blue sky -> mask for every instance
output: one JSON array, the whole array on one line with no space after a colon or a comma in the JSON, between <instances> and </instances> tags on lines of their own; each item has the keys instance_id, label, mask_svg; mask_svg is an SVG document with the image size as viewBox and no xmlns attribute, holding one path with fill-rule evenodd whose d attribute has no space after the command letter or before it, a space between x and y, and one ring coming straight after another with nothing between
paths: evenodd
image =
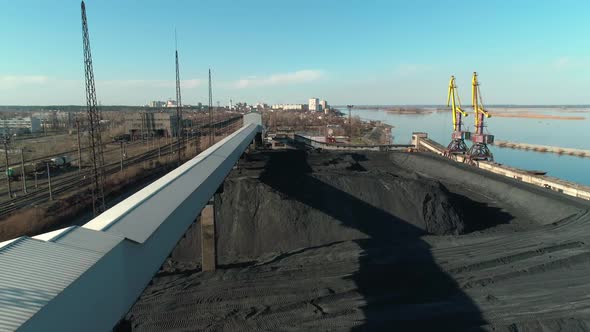
<instances>
[{"instance_id":1,"label":"blue sky","mask_svg":"<svg viewBox=\"0 0 590 332\"><path fill-rule=\"evenodd\" d=\"M183 101L191 104L207 101L207 69L213 69L214 100L226 105L231 97L235 101L279 103L303 103L310 97L326 98L331 104L441 104L446 101L446 89L450 75L455 74L463 101L468 102L471 72L479 71L484 103L493 104L590 104L590 25L587 20L590 12L590 1L501 0L483 1L309 0L279 1L275 0L143 1L90 0L86 2L98 98L104 104L137 105L174 96L174 28L178 33ZM0 105L84 104L80 1L18 1L0 0Z\"/></svg>"}]
</instances>

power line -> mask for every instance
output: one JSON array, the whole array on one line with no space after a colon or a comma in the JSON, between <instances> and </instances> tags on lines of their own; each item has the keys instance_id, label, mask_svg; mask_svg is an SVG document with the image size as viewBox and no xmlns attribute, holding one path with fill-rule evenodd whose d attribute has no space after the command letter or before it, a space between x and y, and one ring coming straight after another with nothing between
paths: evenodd
<instances>
[{"instance_id":1,"label":"power line","mask_svg":"<svg viewBox=\"0 0 590 332\"><path fill-rule=\"evenodd\" d=\"M213 101L212 94L212 86L211 73L211 69L209 69L209 99L208 103L209 117L209 146L213 145L214 141L214 132L212 116Z\"/></svg>"}]
</instances>

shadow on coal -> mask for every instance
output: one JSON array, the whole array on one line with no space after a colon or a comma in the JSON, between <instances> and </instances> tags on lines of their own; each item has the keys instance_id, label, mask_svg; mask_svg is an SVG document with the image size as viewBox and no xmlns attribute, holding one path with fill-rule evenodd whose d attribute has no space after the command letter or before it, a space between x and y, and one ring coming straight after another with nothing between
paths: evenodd
<instances>
[{"instance_id":1,"label":"shadow on coal","mask_svg":"<svg viewBox=\"0 0 590 332\"><path fill-rule=\"evenodd\" d=\"M309 155L304 151L270 153L266 168L261 177L261 181L290 199L296 200L322 212L339 221L342 225L362 231L369 238L356 241L365 253L359 259L360 269L351 277L367 303L362 307L365 320L358 330L388 329L392 330L477 330L486 323L476 305L459 287L456 282L437 265L432 256L428 244L421 239L424 234L442 232L454 234L484 227L488 221L471 226L461 224L461 213L466 213L470 219L475 211L486 206L469 206L469 199L462 199L457 215L434 216L444 210L452 210L457 198L449 193L448 198L432 197L428 192L417 196L419 201L412 203L412 193L403 191L412 188L414 179L399 181L399 187L392 190L394 208L378 207L358 197L368 193L350 193L318 177L308 162ZM511 217L495 210L496 217L501 217L501 222L507 222ZM409 220L417 214L430 221ZM440 207L431 207L431 202L426 199L435 200ZM396 179L392 179L387 185L395 184ZM344 176L333 178L338 182ZM336 184L341 187L345 180ZM394 213L395 208L400 209L399 213ZM385 198L382 203L389 203ZM402 197L401 201L394 197Z\"/></svg>"}]
</instances>

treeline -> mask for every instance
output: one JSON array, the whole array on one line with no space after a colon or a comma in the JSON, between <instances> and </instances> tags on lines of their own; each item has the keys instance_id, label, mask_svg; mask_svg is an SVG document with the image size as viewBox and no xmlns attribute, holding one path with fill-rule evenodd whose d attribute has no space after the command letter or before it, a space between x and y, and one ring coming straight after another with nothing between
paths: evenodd
<instances>
[{"instance_id":1,"label":"treeline","mask_svg":"<svg viewBox=\"0 0 590 332\"><path fill-rule=\"evenodd\" d=\"M0 112L37 112L53 110L60 110L66 112L82 112L86 111L86 106L74 105L57 105L35 106L25 106L20 105L16 106L0 106ZM155 111L164 109L171 110L175 110L175 108L151 108L143 106L112 105L102 105L98 107L103 111L107 112L111 111L126 112L140 111L147 110L153 110ZM188 107L184 106L182 110L196 110L199 108L196 106L192 107Z\"/></svg>"}]
</instances>

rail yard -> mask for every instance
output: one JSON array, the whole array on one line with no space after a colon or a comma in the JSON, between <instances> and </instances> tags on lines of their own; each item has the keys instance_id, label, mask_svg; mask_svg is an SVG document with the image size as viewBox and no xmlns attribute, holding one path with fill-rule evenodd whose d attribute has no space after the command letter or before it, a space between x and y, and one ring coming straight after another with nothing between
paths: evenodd
<instances>
[{"instance_id":1,"label":"rail yard","mask_svg":"<svg viewBox=\"0 0 590 332\"><path fill-rule=\"evenodd\" d=\"M52 223L62 224L67 222L60 218L43 226L42 220L38 221L41 225L33 229L14 227L14 220L20 220L19 214L29 215L28 211L40 208L52 202L59 202L63 199L71 200L73 196L80 196L75 200L78 206L74 209L80 213L85 213L86 209L87 191L91 181L92 170L86 166L78 168L78 159L62 157L63 155L49 156L37 158L24 165L26 170L28 165L35 163L42 166L30 169L32 172L22 177L22 172L16 173L5 172L7 176L0 184L0 219L0 238L7 239L22 232L29 234L52 228ZM136 177L139 182L148 174L166 171L178 165L177 156L179 152L183 155L183 160L190 158L207 148L210 144L208 139L209 125L195 126L191 134L180 149L178 141L173 138L155 138L130 142L117 142L105 144L104 154L106 161L103 171L108 179L112 176L120 177L121 175L132 180ZM230 115L227 119L219 120L214 123L216 130L214 143L229 134L239 126L242 118ZM7 185L9 179L12 180L12 195L8 196ZM20 170L23 166L15 165L8 169ZM134 170L139 167L139 172L127 173L128 168ZM106 188L108 194L114 189L120 190L120 188ZM28 180L28 187L25 194L24 185ZM52 211L52 214L60 215L60 211ZM70 203L65 209L73 209ZM73 214L65 214L71 219Z\"/></svg>"}]
</instances>

